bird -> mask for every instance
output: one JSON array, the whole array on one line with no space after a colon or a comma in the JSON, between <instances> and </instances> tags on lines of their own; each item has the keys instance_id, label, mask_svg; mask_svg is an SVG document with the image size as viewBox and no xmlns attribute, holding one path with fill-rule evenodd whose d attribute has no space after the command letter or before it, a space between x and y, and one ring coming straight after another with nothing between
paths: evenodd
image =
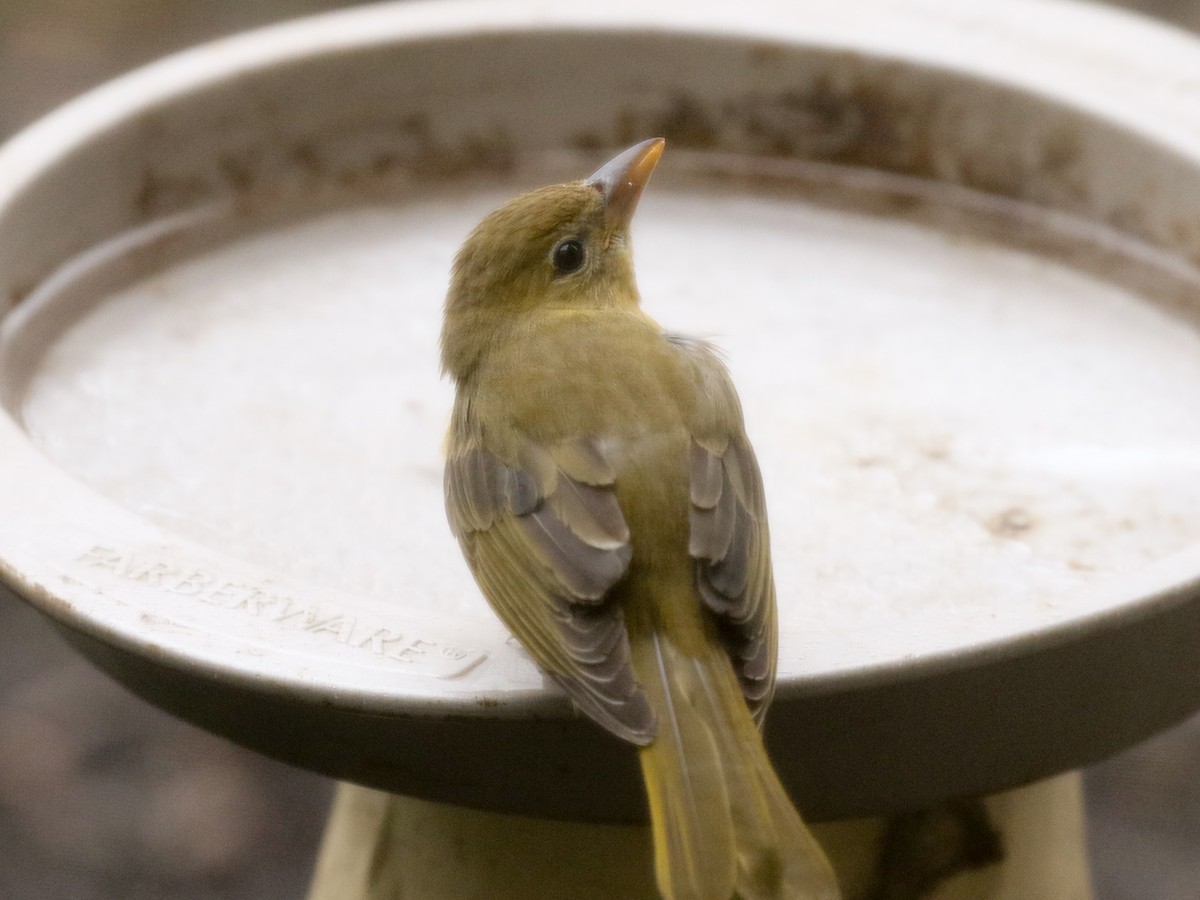
<instances>
[{"instance_id":1,"label":"bird","mask_svg":"<svg viewBox=\"0 0 1200 900\"><path fill-rule=\"evenodd\" d=\"M664 329L643 310L633 268L630 221L666 143L654 137L625 149L585 179L526 192L487 215L470 233L453 261L440 338L441 367L456 387L445 449L444 492L448 521L481 592L506 626L582 713L637 749L648 800L657 888L666 900L834 900L840 895L830 862L790 801L764 749L760 729L775 688L778 628L763 481L745 429L741 403L721 354L709 342Z\"/></svg>"}]
</instances>

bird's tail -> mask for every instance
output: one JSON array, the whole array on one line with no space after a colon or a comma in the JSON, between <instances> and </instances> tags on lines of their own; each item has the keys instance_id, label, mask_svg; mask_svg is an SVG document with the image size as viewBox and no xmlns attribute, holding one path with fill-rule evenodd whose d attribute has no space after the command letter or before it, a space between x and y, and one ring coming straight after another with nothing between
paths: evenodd
<instances>
[{"instance_id":1,"label":"bird's tail","mask_svg":"<svg viewBox=\"0 0 1200 900\"><path fill-rule=\"evenodd\" d=\"M659 891L669 900L836 900L840 895L830 864L788 798L766 754L756 724L745 703L731 665L716 647L705 647L699 658L681 652L659 632L634 649L636 669L658 715L660 729L653 742L639 751L649 799Z\"/></svg>"}]
</instances>

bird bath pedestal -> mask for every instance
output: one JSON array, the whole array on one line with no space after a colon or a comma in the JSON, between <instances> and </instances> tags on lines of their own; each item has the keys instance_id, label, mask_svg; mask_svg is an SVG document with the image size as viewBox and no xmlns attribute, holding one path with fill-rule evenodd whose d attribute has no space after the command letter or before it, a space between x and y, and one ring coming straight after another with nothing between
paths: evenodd
<instances>
[{"instance_id":1,"label":"bird bath pedestal","mask_svg":"<svg viewBox=\"0 0 1200 900\"><path fill-rule=\"evenodd\" d=\"M654 885L650 834L646 826L585 824L498 814L390 794L344 783L338 789L308 900L387 900L401 898L522 900L533 896L593 900L654 900L658 895ZM990 797L976 806L945 807L910 816L870 818L818 824L813 830L832 861L847 900L921 897L936 900L1086 900L1091 896L1085 848L1079 775L1069 774ZM1002 845L1002 857L990 853Z\"/></svg>"},{"instance_id":2,"label":"bird bath pedestal","mask_svg":"<svg viewBox=\"0 0 1200 900\"><path fill-rule=\"evenodd\" d=\"M54 621L89 658L151 702L249 747L342 780L312 897L366 898L366 880L421 898L483 896L639 896L652 890L635 754L572 712L485 608L442 518L440 445L451 391L436 375L440 304L453 251L481 214L524 188L585 174L612 149L661 134L669 148L638 213L635 254L646 309L667 326L711 338L726 350L766 481L781 611L779 688L765 737L781 777L838 862L849 897L864 896L882 864L898 892L915 861L934 874L966 864L945 850L973 833L998 861L946 880L935 897L1087 897L1076 770L1176 722L1200 705L1200 403L1200 53L1193 39L1120 13L1060 2L804 2L721 9L635 3L547 8L534 2L393 4L339 12L213 43L118 79L54 113L0 151L0 497L0 578Z\"/></svg>"}]
</instances>

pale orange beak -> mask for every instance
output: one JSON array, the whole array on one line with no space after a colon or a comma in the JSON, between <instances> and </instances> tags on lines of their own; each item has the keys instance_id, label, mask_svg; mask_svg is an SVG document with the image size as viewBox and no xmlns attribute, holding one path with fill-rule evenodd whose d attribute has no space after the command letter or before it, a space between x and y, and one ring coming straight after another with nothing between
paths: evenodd
<instances>
[{"instance_id":1,"label":"pale orange beak","mask_svg":"<svg viewBox=\"0 0 1200 900\"><path fill-rule=\"evenodd\" d=\"M605 223L608 234L614 234L628 227L644 189L665 147L665 140L661 138L651 138L630 147L603 165L583 183L596 187L605 197Z\"/></svg>"}]
</instances>

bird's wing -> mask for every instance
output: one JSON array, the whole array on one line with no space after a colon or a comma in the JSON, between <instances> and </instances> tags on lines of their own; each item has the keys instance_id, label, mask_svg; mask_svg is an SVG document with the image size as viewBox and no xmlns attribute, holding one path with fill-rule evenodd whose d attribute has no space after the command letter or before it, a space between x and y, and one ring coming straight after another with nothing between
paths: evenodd
<instances>
[{"instance_id":1,"label":"bird's wing","mask_svg":"<svg viewBox=\"0 0 1200 900\"><path fill-rule=\"evenodd\" d=\"M762 482L753 450L741 431L720 439L693 439L690 458L691 488L689 552L695 560L697 588L704 603L721 623L721 634L738 674L744 695L756 718L761 721L774 689L777 640L776 604Z\"/></svg>"},{"instance_id":2,"label":"bird's wing","mask_svg":"<svg viewBox=\"0 0 1200 900\"><path fill-rule=\"evenodd\" d=\"M695 561L696 585L703 602L720 622L722 639L737 671L745 698L756 719L761 723L774 691L777 647L777 616L764 491L758 464L744 429L740 403L726 368L713 347L706 342L671 333L668 339L696 363L700 399L690 452L690 514L689 553Z\"/></svg>"},{"instance_id":3,"label":"bird's wing","mask_svg":"<svg viewBox=\"0 0 1200 900\"><path fill-rule=\"evenodd\" d=\"M548 448L526 443L517 462L505 462L473 439L453 442L445 470L446 507L451 526L486 597L508 627L547 673L554 677L587 715L621 738L644 746L656 733L656 718L633 673L626 629L619 606L605 600L609 591L624 575L631 558L629 531L614 492L615 473L594 441L579 438Z\"/></svg>"}]
</instances>

